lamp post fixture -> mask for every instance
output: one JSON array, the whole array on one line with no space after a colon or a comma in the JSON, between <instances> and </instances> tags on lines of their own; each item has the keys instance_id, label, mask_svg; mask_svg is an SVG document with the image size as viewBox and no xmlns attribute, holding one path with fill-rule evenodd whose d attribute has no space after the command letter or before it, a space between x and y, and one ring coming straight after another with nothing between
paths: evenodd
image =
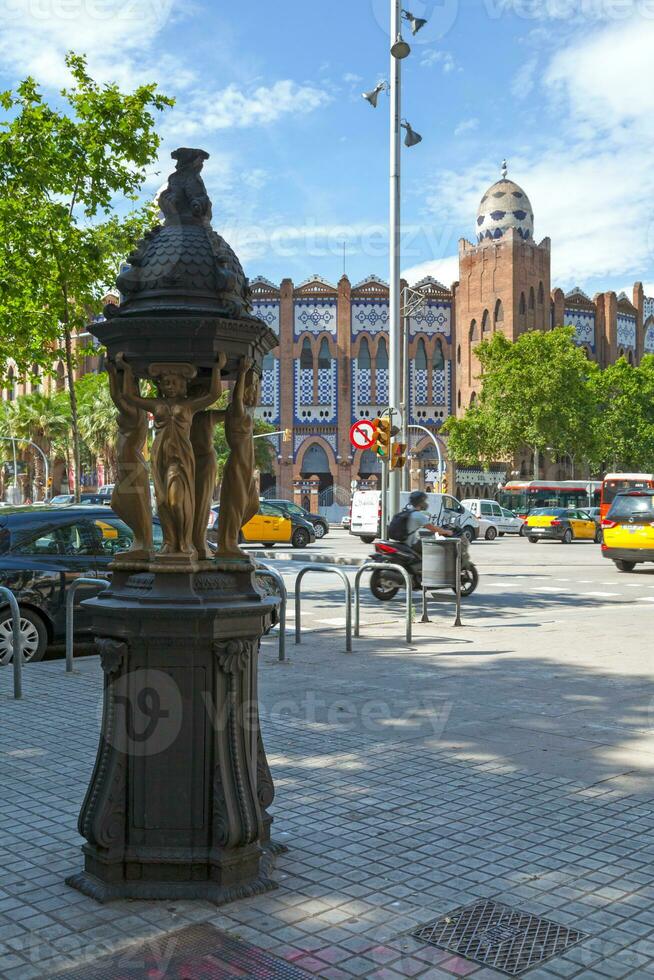
<instances>
[{"instance_id":1,"label":"lamp post fixture","mask_svg":"<svg viewBox=\"0 0 654 980\"><path fill-rule=\"evenodd\" d=\"M252 560L237 547L240 527L258 510L253 431L263 357L279 343L276 335L251 313L250 287L235 253L211 227L211 204L200 174L207 152L182 147L172 154L177 165L158 201L166 220L144 237L116 281L124 302L105 308L106 320L89 326L106 348L111 395L118 411L118 471L111 507L134 531L133 547L114 558L111 586L88 603L104 676L104 710L97 759L78 822L83 838L84 869L67 880L70 885L101 902L117 899L204 899L219 904L276 887L262 863L263 848L270 848L268 808L274 792L258 724L257 667L260 638L273 625L275 604L256 585ZM230 449L222 479L218 551L215 556L207 550L206 531L216 476L213 431L221 423ZM164 542L160 552L153 550L149 474L143 456L150 412L155 419L152 472ZM212 409L225 379L235 381L227 409ZM141 390L141 378L157 389L154 397Z\"/></svg>"},{"instance_id":2,"label":"lamp post fixture","mask_svg":"<svg viewBox=\"0 0 654 980\"><path fill-rule=\"evenodd\" d=\"M404 143L408 148L417 144L423 139L401 115L401 61L411 53L410 45L402 38L401 29L403 19L408 22L414 36L427 22L402 9L400 0L390 0L390 36L392 40L390 51L390 72L388 84L380 83L372 93L364 93L364 97L376 108L378 94L387 84L390 100L390 168L389 233L389 407L401 417L402 391L402 373L401 369L402 349L400 268L401 204L401 144L402 128L406 131ZM401 478L401 470L391 470L389 476L387 513L392 514L399 511Z\"/></svg>"}]
</instances>

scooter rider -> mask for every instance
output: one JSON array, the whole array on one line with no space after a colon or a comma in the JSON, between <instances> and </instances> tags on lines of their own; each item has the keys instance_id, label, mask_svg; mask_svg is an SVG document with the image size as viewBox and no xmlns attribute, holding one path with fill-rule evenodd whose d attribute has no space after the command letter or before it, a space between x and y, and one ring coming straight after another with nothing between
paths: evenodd
<instances>
[{"instance_id":1,"label":"scooter rider","mask_svg":"<svg viewBox=\"0 0 654 980\"><path fill-rule=\"evenodd\" d=\"M405 544L411 547L419 554L423 550L419 531L424 530L447 537L453 536L451 531L433 524L430 516L426 513L428 506L428 495L423 491L412 491L409 497L409 503L393 520L389 526L391 532L394 523L401 518L404 534L401 540Z\"/></svg>"}]
</instances>

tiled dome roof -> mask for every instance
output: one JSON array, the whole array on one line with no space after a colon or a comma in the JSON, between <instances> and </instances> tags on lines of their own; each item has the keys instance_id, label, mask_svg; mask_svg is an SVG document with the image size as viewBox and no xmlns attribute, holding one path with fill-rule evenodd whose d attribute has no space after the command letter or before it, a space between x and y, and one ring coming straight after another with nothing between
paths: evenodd
<instances>
[{"instance_id":1,"label":"tiled dome roof","mask_svg":"<svg viewBox=\"0 0 654 980\"><path fill-rule=\"evenodd\" d=\"M500 240L511 227L525 240L533 240L533 211L530 201L522 188L506 176L506 165L504 162L502 178L492 185L482 197L477 214L476 234L478 244Z\"/></svg>"}]
</instances>

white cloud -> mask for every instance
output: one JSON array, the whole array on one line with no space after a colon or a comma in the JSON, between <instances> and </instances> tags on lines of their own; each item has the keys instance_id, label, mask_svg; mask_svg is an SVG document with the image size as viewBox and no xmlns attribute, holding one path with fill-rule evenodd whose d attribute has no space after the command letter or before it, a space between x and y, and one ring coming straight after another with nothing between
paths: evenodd
<instances>
[{"instance_id":1,"label":"white cloud","mask_svg":"<svg viewBox=\"0 0 654 980\"><path fill-rule=\"evenodd\" d=\"M515 99L524 99L533 91L535 84L536 69L538 64L538 58L535 56L525 62L516 73L511 83L511 92Z\"/></svg>"},{"instance_id":2,"label":"white cloud","mask_svg":"<svg viewBox=\"0 0 654 980\"><path fill-rule=\"evenodd\" d=\"M432 67L440 63L443 73L449 73L455 70L457 67L455 60L451 53L443 50L432 49L425 52L420 59L420 65L424 67Z\"/></svg>"},{"instance_id":3,"label":"white cloud","mask_svg":"<svg viewBox=\"0 0 654 980\"><path fill-rule=\"evenodd\" d=\"M453 282L457 281L459 276L459 264L458 255L453 255L446 258L431 260L410 267L402 271L402 277L406 279L409 284L413 284L430 275L449 288Z\"/></svg>"},{"instance_id":4,"label":"white cloud","mask_svg":"<svg viewBox=\"0 0 654 980\"><path fill-rule=\"evenodd\" d=\"M473 117L462 121L457 125L454 131L454 136L457 137L477 129L479 125L479 118Z\"/></svg>"},{"instance_id":5,"label":"white cloud","mask_svg":"<svg viewBox=\"0 0 654 980\"><path fill-rule=\"evenodd\" d=\"M615 25L635 17L654 19L654 4L649 0L484 0L484 6L490 18L497 18L505 14L511 14L525 21L548 20L563 22L567 24L610 22Z\"/></svg>"}]
</instances>

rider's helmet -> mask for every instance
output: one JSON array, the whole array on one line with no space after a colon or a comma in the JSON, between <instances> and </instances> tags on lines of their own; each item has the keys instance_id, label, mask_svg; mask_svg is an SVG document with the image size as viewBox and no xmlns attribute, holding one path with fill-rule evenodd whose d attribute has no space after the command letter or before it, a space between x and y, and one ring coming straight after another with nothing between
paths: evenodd
<instances>
[{"instance_id":1,"label":"rider's helmet","mask_svg":"<svg viewBox=\"0 0 654 980\"><path fill-rule=\"evenodd\" d=\"M424 491L416 490L411 493L409 497L409 504L415 509L425 509L429 501L427 495Z\"/></svg>"}]
</instances>

